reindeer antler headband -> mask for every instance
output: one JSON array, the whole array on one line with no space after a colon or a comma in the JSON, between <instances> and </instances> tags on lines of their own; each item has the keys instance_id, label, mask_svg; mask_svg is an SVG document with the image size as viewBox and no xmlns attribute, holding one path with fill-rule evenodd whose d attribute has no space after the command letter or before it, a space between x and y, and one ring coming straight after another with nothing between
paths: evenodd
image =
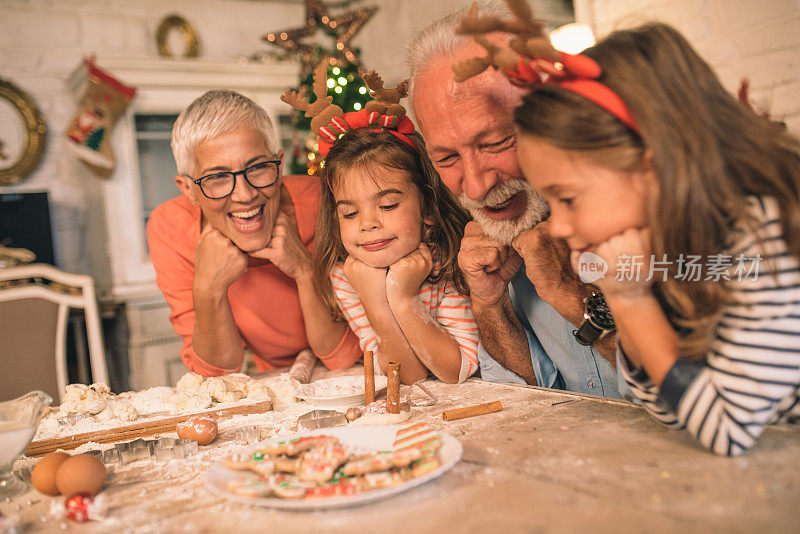
<instances>
[{"instance_id":1,"label":"reindeer antler headband","mask_svg":"<svg viewBox=\"0 0 800 534\"><path fill-rule=\"evenodd\" d=\"M414 125L406 115L406 109L398 102L407 95L408 79L402 82L392 89L384 88L384 83L378 74L373 70L361 76L374 98L361 111L344 113L340 107L332 104L332 96L327 96L327 66L321 62L314 73L313 91L316 99L312 104L296 91L288 90L281 97L282 101L301 111L305 111L305 116L311 119L311 131L320 135L319 151L322 156L326 156L334 143L349 130L365 127L370 127L375 132L386 130L416 150L416 145L407 135L415 132Z\"/></svg>"},{"instance_id":2,"label":"reindeer antler headband","mask_svg":"<svg viewBox=\"0 0 800 534\"><path fill-rule=\"evenodd\" d=\"M486 56L467 59L452 66L456 81L460 82L477 75L491 67L499 71L515 85L534 89L546 83L557 85L585 97L606 110L636 132L640 133L638 126L621 98L608 87L597 80L602 73L602 69L593 59L579 54L573 55L558 51L553 48L544 32L544 23L535 20L527 0L506 0L507 5L514 18L510 21L504 21L492 16L480 16L476 2L462 18L455 32L464 35L470 35L487 52ZM484 34L499 31L513 34L506 48L490 42Z\"/></svg>"}]
</instances>

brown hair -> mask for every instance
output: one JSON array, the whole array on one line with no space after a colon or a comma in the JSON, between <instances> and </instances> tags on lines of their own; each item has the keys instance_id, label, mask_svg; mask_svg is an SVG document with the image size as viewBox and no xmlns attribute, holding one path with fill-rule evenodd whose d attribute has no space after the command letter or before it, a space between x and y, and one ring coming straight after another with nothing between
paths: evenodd
<instances>
[{"instance_id":1,"label":"brown hair","mask_svg":"<svg viewBox=\"0 0 800 534\"><path fill-rule=\"evenodd\" d=\"M332 314L339 319L343 318L336 304L329 275L334 265L346 259L348 255L341 240L335 203L334 190L352 169L365 166L377 165L408 172L420 195L422 217L433 219L433 225L425 228L423 240L430 248L434 263L442 266L428 277L427 282L434 283L444 281L453 283L457 290L466 294L466 283L457 263L457 256L465 226L469 218L452 193L443 183L428 157L422 136L416 133L407 135L415 145L416 150L385 129L375 133L369 128L360 128L349 131L333 144L326 158L322 174L321 204L315 240L314 263L316 285L318 292Z\"/></svg>"},{"instance_id":2,"label":"brown hair","mask_svg":"<svg viewBox=\"0 0 800 534\"><path fill-rule=\"evenodd\" d=\"M647 212L653 254L660 259L664 253L673 261L682 254L710 256L728 249L733 221L741 221L753 230L758 224L748 212L747 195L774 197L780 205L782 233L791 254L800 257L800 144L779 125L758 116L727 92L709 67L677 31L670 26L656 23L614 33L583 53L597 61L604 70L600 80L623 99L640 128L641 137L603 109L583 97L553 85L546 85L530 93L514 114L520 130L564 150L575 152L596 164L627 172L644 166L646 153L650 152L658 183ZM706 354L724 305L732 298L724 285L710 281L690 282L677 280L672 272L667 282L657 281L653 288L682 337L679 351L682 357L697 358Z\"/></svg>"}]
</instances>

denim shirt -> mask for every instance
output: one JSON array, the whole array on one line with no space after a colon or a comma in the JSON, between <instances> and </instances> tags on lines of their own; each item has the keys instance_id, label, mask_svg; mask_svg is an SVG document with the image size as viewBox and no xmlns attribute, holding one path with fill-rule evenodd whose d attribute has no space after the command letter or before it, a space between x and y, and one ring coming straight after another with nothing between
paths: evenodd
<instances>
[{"instance_id":1,"label":"denim shirt","mask_svg":"<svg viewBox=\"0 0 800 534\"><path fill-rule=\"evenodd\" d=\"M576 341L573 332L577 328L560 315L555 309L540 298L527 276L524 265L509 283L509 293L512 304L526 334L534 372L539 386L610 397L621 398L617 372L613 365L591 347L583 346ZM481 344L478 353L482 379L487 381L526 384L523 379L494 360Z\"/></svg>"}]
</instances>

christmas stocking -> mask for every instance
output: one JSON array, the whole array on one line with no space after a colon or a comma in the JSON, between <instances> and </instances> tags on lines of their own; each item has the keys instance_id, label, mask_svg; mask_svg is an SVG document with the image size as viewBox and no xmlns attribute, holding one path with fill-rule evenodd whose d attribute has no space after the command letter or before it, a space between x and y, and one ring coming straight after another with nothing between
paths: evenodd
<instances>
[{"instance_id":1,"label":"christmas stocking","mask_svg":"<svg viewBox=\"0 0 800 534\"><path fill-rule=\"evenodd\" d=\"M135 95L137 89L125 85L109 74L97 67L92 60L84 60L88 70L88 86L65 133L68 146L74 154L91 168L98 176L109 177L114 167L114 160L109 140L112 129Z\"/></svg>"}]
</instances>

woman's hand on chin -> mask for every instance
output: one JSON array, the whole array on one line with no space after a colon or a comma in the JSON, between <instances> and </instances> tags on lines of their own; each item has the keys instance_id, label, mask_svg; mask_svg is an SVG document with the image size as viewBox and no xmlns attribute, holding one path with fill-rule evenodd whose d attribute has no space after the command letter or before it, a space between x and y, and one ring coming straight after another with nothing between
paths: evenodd
<instances>
[{"instance_id":1,"label":"woman's hand on chin","mask_svg":"<svg viewBox=\"0 0 800 534\"><path fill-rule=\"evenodd\" d=\"M619 234L613 236L606 241L595 246L591 251L605 261L608 267L604 276L593 282L602 292L607 297L637 297L648 293L653 281L651 274L651 250L649 229L630 228ZM574 270L579 273L580 252L574 251L571 258Z\"/></svg>"},{"instance_id":2,"label":"woman's hand on chin","mask_svg":"<svg viewBox=\"0 0 800 534\"><path fill-rule=\"evenodd\" d=\"M274 264L285 274L295 280L310 279L313 272L312 258L311 254L302 242L296 224L284 212L280 212L277 217L273 229L271 239L265 248L250 254L251 256L268 260Z\"/></svg>"},{"instance_id":3,"label":"woman's hand on chin","mask_svg":"<svg viewBox=\"0 0 800 534\"><path fill-rule=\"evenodd\" d=\"M194 285L194 291L202 295L209 293L218 294L227 292L228 287L236 281L247 269L247 255L243 252L218 230L207 224L203 229L196 248Z\"/></svg>"}]
</instances>

